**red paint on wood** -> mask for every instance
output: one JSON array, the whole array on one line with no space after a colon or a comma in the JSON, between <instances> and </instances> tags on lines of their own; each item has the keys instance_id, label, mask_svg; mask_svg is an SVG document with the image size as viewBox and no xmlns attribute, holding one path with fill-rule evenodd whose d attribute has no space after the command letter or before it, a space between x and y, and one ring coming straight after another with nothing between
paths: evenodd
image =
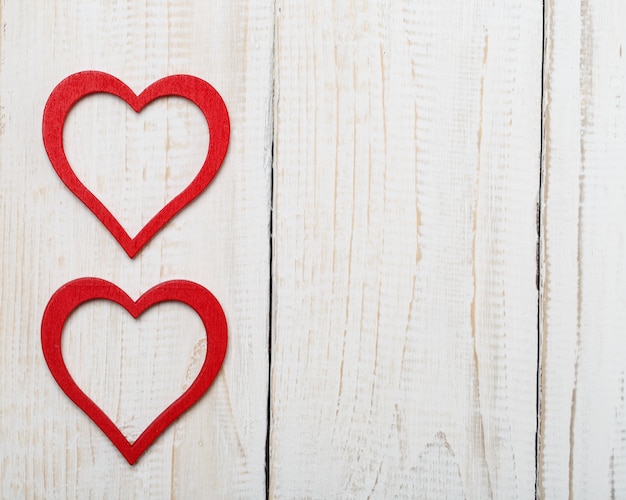
<instances>
[{"instance_id":1,"label":"red paint on wood","mask_svg":"<svg viewBox=\"0 0 626 500\"><path fill-rule=\"evenodd\" d=\"M52 92L44 108L42 131L45 148L53 167L63 182L96 216L107 228L131 258L174 216L203 191L216 175L226 155L230 134L230 124L226 106L220 95L209 83L191 75L174 75L158 80L137 95L123 82L109 74L96 71L84 71L69 76L59 83ZM188 99L200 109L206 119L209 130L209 146L205 160L196 176L184 190L162 208L140 231L135 237L131 237L107 208L77 177L65 154L63 142L63 128L68 113L77 102L85 97L97 93L107 93L117 96L131 106L136 113L153 101L166 96L178 96Z\"/></svg>"},{"instance_id":2,"label":"red paint on wood","mask_svg":"<svg viewBox=\"0 0 626 500\"><path fill-rule=\"evenodd\" d=\"M134 464L157 437L208 390L223 363L227 346L227 322L222 308L212 293L198 284L188 281L178 280L165 282L154 287L134 302L123 290L112 283L98 278L80 278L64 285L53 294L44 312L41 329L42 346L45 359L54 378L66 395L94 421L118 449L130 464ZM191 307L200 317L206 330L207 344L206 357L198 375L189 388L150 423L134 443L130 443L112 421L77 385L66 367L61 348L61 340L64 324L72 312L85 303L97 299L109 300L120 305L130 313L135 319L152 306L165 301L181 302Z\"/></svg>"}]
</instances>

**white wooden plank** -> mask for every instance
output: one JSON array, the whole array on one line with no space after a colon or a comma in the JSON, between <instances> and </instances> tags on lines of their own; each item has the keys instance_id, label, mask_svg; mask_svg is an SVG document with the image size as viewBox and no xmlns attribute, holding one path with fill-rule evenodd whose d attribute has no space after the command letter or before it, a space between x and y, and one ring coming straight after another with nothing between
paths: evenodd
<instances>
[{"instance_id":1,"label":"white wooden plank","mask_svg":"<svg viewBox=\"0 0 626 500\"><path fill-rule=\"evenodd\" d=\"M545 93L545 159L543 197L542 306L542 368L541 423L538 490L541 498L626 498L626 418L624 402L626 339L624 335L626 290L624 242L625 235L624 216L626 205L626 112L621 101L626 89L626 65L622 54L626 39L623 27L626 16L626 5L619 1L582 0L573 6L553 1L546 2L547 38Z\"/></svg>"},{"instance_id":2,"label":"white wooden plank","mask_svg":"<svg viewBox=\"0 0 626 500\"><path fill-rule=\"evenodd\" d=\"M265 449L267 421L269 282L269 249L273 19L273 2L184 0L42 2L28 0L1 4L0 87L0 344L0 495L4 498L210 498L265 497ZM228 106L232 128L230 149L222 170L204 194L178 216L132 261L95 217L64 187L50 166L40 137L43 106L54 86L65 76L84 69L99 69L121 78L137 92L166 74L191 73L208 81L218 89ZM40 317L51 294L64 283L81 276L95 276L113 281L135 298L158 283L177 278L194 280L211 290L221 302L228 320L230 337L226 361L210 392L151 447L135 466L130 467L96 426L61 393L46 368L39 338ZM182 188L199 168L208 134L198 111L181 99L161 100L137 116L111 97L94 96L82 103L70 117L65 135L69 154L86 181L132 231ZM81 308L71 320L64 339L64 354L73 374L96 401L100 402L128 435L133 436L189 384L203 358L203 332L195 315L182 306L162 304L137 323L108 303Z\"/></svg>"},{"instance_id":3,"label":"white wooden plank","mask_svg":"<svg viewBox=\"0 0 626 500\"><path fill-rule=\"evenodd\" d=\"M328 2L279 2L277 22L276 124L275 147L272 370L271 381L270 496L274 498L413 498L529 498L534 496L537 356L536 211L539 183L542 2L508 1Z\"/></svg>"}]
</instances>

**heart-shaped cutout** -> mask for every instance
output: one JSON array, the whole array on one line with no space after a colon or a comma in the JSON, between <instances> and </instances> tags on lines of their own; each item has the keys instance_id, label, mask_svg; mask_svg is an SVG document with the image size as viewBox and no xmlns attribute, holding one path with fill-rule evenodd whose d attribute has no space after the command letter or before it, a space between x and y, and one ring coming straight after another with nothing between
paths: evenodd
<instances>
[{"instance_id":1,"label":"heart-shaped cutout","mask_svg":"<svg viewBox=\"0 0 626 500\"><path fill-rule=\"evenodd\" d=\"M41 329L42 350L47 364L55 380L68 397L92 419L118 449L130 464L134 464L159 435L207 391L218 373L225 356L227 344L227 326L225 316L219 302L207 289L193 282L178 280L165 282L155 286L134 302L127 294L114 284L98 278L80 278L64 285L53 294L44 312ZM181 302L192 308L199 316L206 331L207 341L206 357L198 375L187 390L154 419L134 442L129 442L112 420L80 389L70 374L64 361L61 346L61 339L64 325L70 314L84 303L98 299L108 300L120 305L136 319L146 310L155 305L167 301Z\"/></svg>"},{"instance_id":2,"label":"heart-shaped cutout","mask_svg":"<svg viewBox=\"0 0 626 500\"><path fill-rule=\"evenodd\" d=\"M44 146L53 167L65 185L89 208L111 233L131 258L175 215L200 194L216 175L226 155L230 134L230 125L226 105L217 91L205 81L190 75L173 75L157 81L137 95L123 82L109 74L97 71L84 71L68 76L54 88L45 106L43 117L42 130ZM63 130L68 113L77 102L87 96L96 93L107 93L118 97L130 105L135 112L140 112L147 104L162 97L175 96L186 98L198 107L206 120L209 130L209 146L205 160L197 174L188 186L170 201L132 238L105 206L79 179L70 165L64 150Z\"/></svg>"}]
</instances>

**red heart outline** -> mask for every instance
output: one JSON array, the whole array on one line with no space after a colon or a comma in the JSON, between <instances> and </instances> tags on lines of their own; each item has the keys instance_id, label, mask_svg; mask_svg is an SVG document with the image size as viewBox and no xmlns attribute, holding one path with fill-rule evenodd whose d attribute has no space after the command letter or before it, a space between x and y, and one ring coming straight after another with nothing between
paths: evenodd
<instances>
[{"instance_id":1,"label":"red heart outline","mask_svg":"<svg viewBox=\"0 0 626 500\"><path fill-rule=\"evenodd\" d=\"M67 283L53 294L43 314L41 330L41 338L44 357L52 375L62 390L106 435L132 466L162 432L195 403L209 388L219 371L225 356L227 345L227 324L223 310L216 298L207 289L193 282L181 280L168 281L153 287L134 302L123 290L112 283L98 278L80 278ZM77 385L66 367L61 349L62 330L69 315L82 304L95 299L105 299L119 304L136 319L149 308L161 302L170 301L181 302L191 307L200 317L206 330L207 342L207 354L199 374L188 389L153 420L132 445L111 420Z\"/></svg>"},{"instance_id":2,"label":"red heart outline","mask_svg":"<svg viewBox=\"0 0 626 500\"><path fill-rule=\"evenodd\" d=\"M111 233L131 258L173 217L205 189L217 173L226 155L230 134L230 124L226 105L217 91L207 82L191 75L175 75L166 77L155 82L138 95L120 80L107 73L96 71L83 71L68 76L55 87L46 103L43 115L42 130L44 146L53 167L65 185L89 208ZM138 114L147 104L161 97L176 96L188 99L200 109L206 119L209 130L209 145L205 161L196 176L186 188L168 203L132 238L104 205L76 176L65 154L63 142L63 130L66 118L72 107L81 99L94 93L106 93L114 95L123 100Z\"/></svg>"}]
</instances>

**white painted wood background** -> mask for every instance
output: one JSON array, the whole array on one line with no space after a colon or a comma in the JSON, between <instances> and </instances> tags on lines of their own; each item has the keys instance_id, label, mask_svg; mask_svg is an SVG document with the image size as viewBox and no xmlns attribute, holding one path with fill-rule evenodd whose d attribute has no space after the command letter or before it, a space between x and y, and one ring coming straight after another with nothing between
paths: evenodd
<instances>
[{"instance_id":1,"label":"white painted wood background","mask_svg":"<svg viewBox=\"0 0 626 500\"><path fill-rule=\"evenodd\" d=\"M621 0L531 1L442 0L226 0L1 1L0 10L0 498L626 498L626 243L626 108L620 100L626 85L626 6ZM223 96L231 117L231 143L223 168L208 188L131 260L97 219L65 188L50 165L41 140L41 113L51 90L67 75L85 69L104 70L122 79L137 92L166 74L189 73L209 81ZM58 388L45 365L39 340L41 315L52 293L68 281L88 275L111 280L135 298L158 283L183 277L208 287L221 302L229 323L228 358L209 392L158 439L135 466L130 467L104 435ZM83 180L133 233L195 176L210 137L200 112L182 98L161 99L137 115L116 98L99 95L86 98L72 112L64 129L68 157ZM206 351L202 326L194 313L173 304L158 305L136 322L116 306L99 301L77 310L64 330L63 354L76 380L131 439L194 379Z\"/></svg>"},{"instance_id":2,"label":"white painted wood background","mask_svg":"<svg viewBox=\"0 0 626 500\"><path fill-rule=\"evenodd\" d=\"M545 120L542 204L541 371L541 443L538 466L538 492L542 498L626 498L626 402L624 398L626 363L626 252L626 109L620 99L626 92L626 61L622 53L626 46L626 6L623 2L584 0L572 7L554 0L546 2L546 43L544 89L544 110Z\"/></svg>"}]
</instances>

